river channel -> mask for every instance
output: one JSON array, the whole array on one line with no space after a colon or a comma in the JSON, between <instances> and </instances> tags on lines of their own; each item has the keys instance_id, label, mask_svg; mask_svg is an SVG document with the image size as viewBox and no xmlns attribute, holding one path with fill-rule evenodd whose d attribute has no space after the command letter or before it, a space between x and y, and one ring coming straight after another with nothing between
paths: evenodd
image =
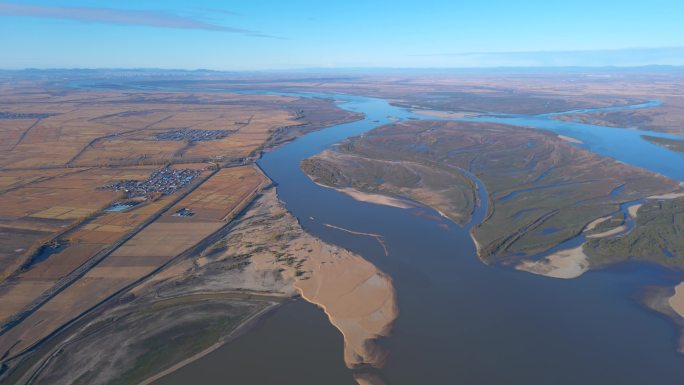
<instances>
[{"instance_id":1,"label":"river channel","mask_svg":"<svg viewBox=\"0 0 684 385\"><path fill-rule=\"evenodd\" d=\"M629 263L602 270L591 271L574 280L557 280L480 263L468 232L471 225L460 227L427 208L401 209L360 202L338 192L315 185L299 170L299 162L349 137L398 119L432 119L389 104L383 100L358 96L303 93L296 96L335 98L342 108L366 114L364 120L335 126L308 134L263 155L258 164L277 185L279 197L307 231L325 241L344 247L363 256L391 277L395 285L400 313L390 336L380 342L391 353L387 365L374 373L390 385L455 384L473 385L598 384L645 385L681 384L684 378L684 356L677 353L678 330L671 321L643 307L635 298L649 285L672 285L682 279L677 274L653 265ZM318 308L299 300L280 307L245 335L154 383L160 385L203 384L276 385L353 385L352 372L344 368L342 338ZM557 121L550 115L527 116L502 115L468 119L534 127L581 139L585 149L684 181L684 156L642 140L640 131ZM337 230L324 225L328 224L360 232L382 234L390 255L373 239ZM652 136L671 136L649 132Z\"/></svg>"}]
</instances>

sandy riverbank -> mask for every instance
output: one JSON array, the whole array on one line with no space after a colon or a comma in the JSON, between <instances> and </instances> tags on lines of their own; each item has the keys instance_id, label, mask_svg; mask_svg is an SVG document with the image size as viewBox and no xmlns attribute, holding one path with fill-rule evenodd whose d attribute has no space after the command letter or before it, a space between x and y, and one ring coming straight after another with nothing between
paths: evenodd
<instances>
[{"instance_id":1,"label":"sandy riverbank","mask_svg":"<svg viewBox=\"0 0 684 385\"><path fill-rule=\"evenodd\" d=\"M615 228L605 231L601 233L587 235L586 238L601 238L610 236L621 233L627 229L627 225L622 225ZM606 221L611 219L611 216L605 216L607 217L602 217L595 220L590 223L585 227L584 232L587 233L593 230L600 224Z\"/></svg>"},{"instance_id":2,"label":"sandy riverbank","mask_svg":"<svg viewBox=\"0 0 684 385\"><path fill-rule=\"evenodd\" d=\"M646 199L654 200L655 199L662 199L666 200L680 198L680 197L684 197L684 191L675 191L668 193L659 195L655 195L647 197ZM684 182L680 182L679 185L680 188L684 188Z\"/></svg>"},{"instance_id":3,"label":"sandy riverbank","mask_svg":"<svg viewBox=\"0 0 684 385\"><path fill-rule=\"evenodd\" d=\"M588 270L589 266L587 255L583 251L583 245L572 249L561 250L538 261L523 261L515 267L518 270L526 271L531 273L555 278L570 279L578 277Z\"/></svg>"},{"instance_id":4,"label":"sandy riverbank","mask_svg":"<svg viewBox=\"0 0 684 385\"><path fill-rule=\"evenodd\" d=\"M344 188L340 189L335 189L349 196L358 201L382 205L393 207L406 209L415 207L415 205L410 204L408 201L384 195L367 193L351 188ZM328 186L320 186L329 188Z\"/></svg>"},{"instance_id":5,"label":"sandy riverbank","mask_svg":"<svg viewBox=\"0 0 684 385\"><path fill-rule=\"evenodd\" d=\"M381 205L398 208L407 209L417 207L417 206L408 200L381 194L366 193L350 187L342 188L338 188L325 185L315 181L312 179L311 175L308 175L312 182L321 187L335 190L347 195L358 201Z\"/></svg>"},{"instance_id":6,"label":"sandy riverbank","mask_svg":"<svg viewBox=\"0 0 684 385\"><path fill-rule=\"evenodd\" d=\"M575 138L563 135L558 135L558 139L559 138L568 142L578 144L584 144L584 142Z\"/></svg>"},{"instance_id":7,"label":"sandy riverbank","mask_svg":"<svg viewBox=\"0 0 684 385\"><path fill-rule=\"evenodd\" d=\"M675 291L674 295L669 298L668 302L671 308L679 315L684 318L684 282L683 282L674 287Z\"/></svg>"}]
</instances>

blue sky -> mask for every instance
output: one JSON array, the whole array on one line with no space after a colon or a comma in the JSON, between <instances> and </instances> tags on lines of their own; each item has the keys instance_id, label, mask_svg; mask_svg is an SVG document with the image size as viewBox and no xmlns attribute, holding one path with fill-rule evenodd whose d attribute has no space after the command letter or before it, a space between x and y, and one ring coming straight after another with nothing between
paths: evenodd
<instances>
[{"instance_id":1,"label":"blue sky","mask_svg":"<svg viewBox=\"0 0 684 385\"><path fill-rule=\"evenodd\" d=\"M114 67L201 68L224 70L361 67L483 67L506 66L581 66L669 64L684 65L684 2L677 0L658 1L608 0L539 1L531 0L503 1L452 1L292 0L281 1L237 0L157 0L116 1L82 0L0 1L0 68Z\"/></svg>"}]
</instances>

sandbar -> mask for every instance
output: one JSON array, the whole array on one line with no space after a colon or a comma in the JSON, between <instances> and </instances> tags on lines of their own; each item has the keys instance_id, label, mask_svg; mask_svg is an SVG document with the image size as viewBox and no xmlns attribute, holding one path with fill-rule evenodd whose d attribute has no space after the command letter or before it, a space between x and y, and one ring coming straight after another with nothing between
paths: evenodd
<instances>
[{"instance_id":1,"label":"sandbar","mask_svg":"<svg viewBox=\"0 0 684 385\"><path fill-rule=\"evenodd\" d=\"M607 237L618 234L628 229L626 225L622 225L622 226L617 227L598 234L587 235L586 238L602 238Z\"/></svg>"},{"instance_id":2,"label":"sandbar","mask_svg":"<svg viewBox=\"0 0 684 385\"><path fill-rule=\"evenodd\" d=\"M684 282L682 282L675 287L675 291L674 295L669 298L668 302L671 308L679 315L684 318Z\"/></svg>"},{"instance_id":3,"label":"sandbar","mask_svg":"<svg viewBox=\"0 0 684 385\"><path fill-rule=\"evenodd\" d=\"M644 205L642 204L637 204L629 207L628 208L628 214L629 214L631 218L636 219L638 210Z\"/></svg>"},{"instance_id":4,"label":"sandbar","mask_svg":"<svg viewBox=\"0 0 684 385\"><path fill-rule=\"evenodd\" d=\"M596 219L587 225L584 231L587 232L591 231L596 228L599 224L611 218L610 216L607 216Z\"/></svg>"},{"instance_id":5,"label":"sandbar","mask_svg":"<svg viewBox=\"0 0 684 385\"><path fill-rule=\"evenodd\" d=\"M516 265L515 269L549 277L567 279L577 278L587 271L589 267L588 259L586 255L583 251L583 246L571 249L561 250L538 261L523 260L520 264Z\"/></svg>"},{"instance_id":6,"label":"sandbar","mask_svg":"<svg viewBox=\"0 0 684 385\"><path fill-rule=\"evenodd\" d=\"M328 316L331 323L340 330L344 337L344 359L347 367L354 368L369 365L375 367L383 367L387 355L372 342L379 337L388 335L391 326L398 315L395 293L391 279L366 260L346 250L316 240L313 244L308 245L314 249L309 258L304 262L303 269L311 273L304 279L297 279L294 284L304 299L321 307Z\"/></svg>"}]
</instances>

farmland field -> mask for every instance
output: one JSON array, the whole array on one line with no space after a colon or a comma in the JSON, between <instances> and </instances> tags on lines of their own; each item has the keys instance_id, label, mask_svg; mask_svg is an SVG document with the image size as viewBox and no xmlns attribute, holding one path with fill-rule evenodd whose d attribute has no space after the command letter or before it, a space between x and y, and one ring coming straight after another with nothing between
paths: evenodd
<instances>
[{"instance_id":1,"label":"farmland field","mask_svg":"<svg viewBox=\"0 0 684 385\"><path fill-rule=\"evenodd\" d=\"M184 253L198 248L221 232L270 182L251 162L265 149L327 125L358 119L359 115L337 108L330 99L307 103L297 97L191 92L127 92L50 88L37 81L27 81L18 86L4 85L0 98L0 323L0 349L4 357L20 354L78 316L120 291L150 275Z\"/></svg>"}]
</instances>

